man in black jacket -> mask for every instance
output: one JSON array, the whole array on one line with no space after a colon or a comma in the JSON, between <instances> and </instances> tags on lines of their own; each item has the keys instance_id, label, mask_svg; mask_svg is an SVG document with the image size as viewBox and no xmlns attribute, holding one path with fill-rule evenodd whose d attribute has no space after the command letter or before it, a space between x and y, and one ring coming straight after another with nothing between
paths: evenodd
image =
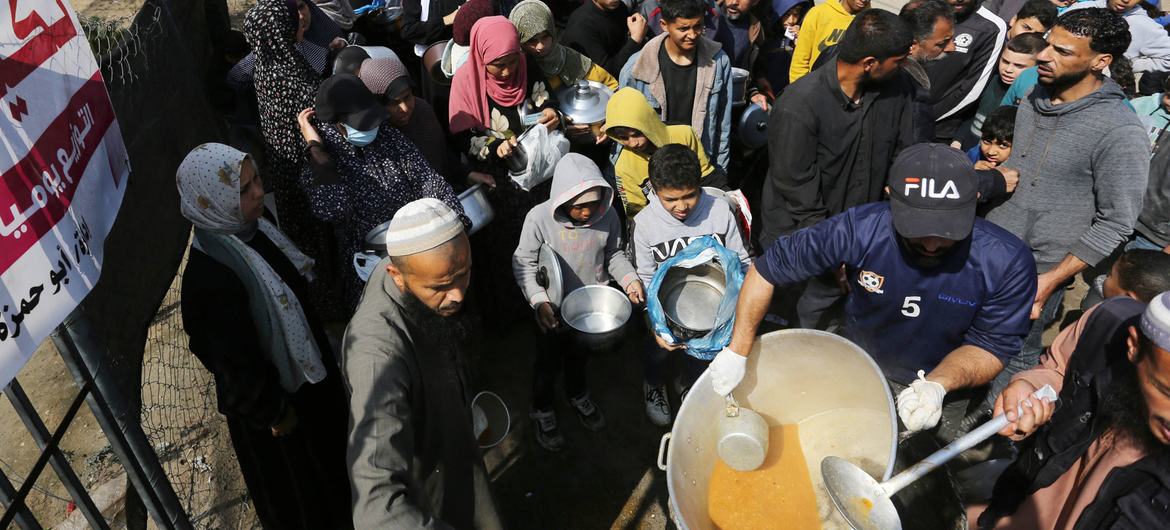
<instances>
[{"instance_id":1,"label":"man in black jacket","mask_svg":"<svg viewBox=\"0 0 1170 530\"><path fill-rule=\"evenodd\" d=\"M855 206L880 200L888 169L900 149L912 143L912 83L899 66L908 54L913 40L910 29L895 14L876 9L859 12L838 44L838 57L784 89L771 114L768 125L770 166L762 194L762 248L768 247L779 236L810 225ZM819 321L841 294L834 278L828 277L809 281L797 305L801 327L825 327Z\"/></svg>"},{"instance_id":2,"label":"man in black jacket","mask_svg":"<svg viewBox=\"0 0 1170 530\"><path fill-rule=\"evenodd\" d=\"M1020 442L1019 458L999 477L989 506L978 515L978 528L1049 528L1073 525L1078 529L1121 528L1161 528L1170 520L1170 291L1155 296L1144 309L1141 301L1123 297L1111 298L1098 305L1059 336L1038 368L1018 374L996 403L996 415L1006 412L1013 422L1000 433ZM1060 407L1027 396L1043 383L1060 389Z\"/></svg>"},{"instance_id":3,"label":"man in black jacket","mask_svg":"<svg viewBox=\"0 0 1170 530\"><path fill-rule=\"evenodd\" d=\"M993 74L1004 43L1007 29L1003 20L981 5L982 0L947 0L955 8L954 50L941 59L930 63L926 67L932 89L932 110L936 118L936 141L947 143L952 139L959 124L973 113L984 88Z\"/></svg>"},{"instance_id":4,"label":"man in black jacket","mask_svg":"<svg viewBox=\"0 0 1170 530\"><path fill-rule=\"evenodd\" d=\"M560 36L561 44L581 52L616 78L631 55L640 50L648 33L648 26L645 17L639 13L631 13L625 4L620 0L584 0L581 6L571 13L567 26Z\"/></svg>"}]
</instances>

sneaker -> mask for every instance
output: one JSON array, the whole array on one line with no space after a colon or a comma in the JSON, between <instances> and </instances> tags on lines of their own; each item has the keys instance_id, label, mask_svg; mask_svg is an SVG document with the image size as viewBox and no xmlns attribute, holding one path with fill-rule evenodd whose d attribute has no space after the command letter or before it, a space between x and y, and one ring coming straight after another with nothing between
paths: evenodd
<instances>
[{"instance_id":1,"label":"sneaker","mask_svg":"<svg viewBox=\"0 0 1170 530\"><path fill-rule=\"evenodd\" d=\"M665 385L652 386L644 382L643 385L645 405L646 412L652 423L657 426L668 426L672 420L671 411L667 398L666 389Z\"/></svg>"},{"instance_id":2,"label":"sneaker","mask_svg":"<svg viewBox=\"0 0 1170 530\"><path fill-rule=\"evenodd\" d=\"M596 433L605 427L605 420L604 416L600 410L592 400L588 392L580 396L569 400L578 417L584 426L589 430Z\"/></svg>"},{"instance_id":3,"label":"sneaker","mask_svg":"<svg viewBox=\"0 0 1170 530\"><path fill-rule=\"evenodd\" d=\"M533 411L529 415L533 421L535 438L540 445L545 449L551 452L558 452L564 448L564 439L557 426L557 421L555 412L551 411Z\"/></svg>"}]
</instances>

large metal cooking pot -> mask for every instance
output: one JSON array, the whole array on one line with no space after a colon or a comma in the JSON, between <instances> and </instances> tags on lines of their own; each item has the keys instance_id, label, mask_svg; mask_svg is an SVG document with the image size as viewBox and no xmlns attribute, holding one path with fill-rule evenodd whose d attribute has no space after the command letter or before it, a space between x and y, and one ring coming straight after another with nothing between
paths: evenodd
<instances>
[{"instance_id":1,"label":"large metal cooking pot","mask_svg":"<svg viewBox=\"0 0 1170 530\"><path fill-rule=\"evenodd\" d=\"M726 290L726 279L722 266L715 262L709 262L692 268L673 267L666 272L659 292L659 296L668 326L677 339L684 341L706 335L714 327L720 305Z\"/></svg>"},{"instance_id":2,"label":"large metal cooking pot","mask_svg":"<svg viewBox=\"0 0 1170 530\"><path fill-rule=\"evenodd\" d=\"M603 350L614 346L622 337L625 325L632 312L631 304L625 293L615 288L603 285L590 285L578 288L566 295L561 306L561 317L573 331L576 338L586 347L597 350Z\"/></svg>"},{"instance_id":3,"label":"large metal cooking pot","mask_svg":"<svg viewBox=\"0 0 1170 530\"><path fill-rule=\"evenodd\" d=\"M458 197L465 213L472 223L471 229L468 231L468 235L474 234L494 219L494 210L487 198L486 193L481 184L476 184L462 192Z\"/></svg>"},{"instance_id":4,"label":"large metal cooking pot","mask_svg":"<svg viewBox=\"0 0 1170 530\"><path fill-rule=\"evenodd\" d=\"M794 329L769 333L758 339L749 358L745 377L734 393L740 404L761 414L770 425L798 424L802 449L817 496L818 509L825 529L849 528L834 508L825 490L820 473L820 460L831 455L847 459L876 477L890 478L895 460L897 431L894 402L880 369L862 349L842 337L818 330ZM712 530L714 526L708 514L707 490L717 454L717 418L724 414L726 401L711 390L710 374L705 372L698 379L682 404L671 432L663 436L659 453L659 467L666 471L672 519L681 530Z\"/></svg>"}]
</instances>

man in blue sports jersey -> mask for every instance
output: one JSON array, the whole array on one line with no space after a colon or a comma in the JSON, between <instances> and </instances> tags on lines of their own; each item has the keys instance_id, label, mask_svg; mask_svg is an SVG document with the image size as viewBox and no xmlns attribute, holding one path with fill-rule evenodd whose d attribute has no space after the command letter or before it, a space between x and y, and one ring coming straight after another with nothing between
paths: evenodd
<instances>
[{"instance_id":1,"label":"man in blue sports jersey","mask_svg":"<svg viewBox=\"0 0 1170 530\"><path fill-rule=\"evenodd\" d=\"M724 396L742 380L746 359L776 287L794 284L844 265L850 290L846 298L844 335L866 350L875 360L896 389L906 387L898 395L898 415L911 432L933 428L944 415L941 437L955 434L972 394L992 380L1009 360L1020 351L1031 324L1030 313L1036 290L1035 264L1028 248L1016 236L976 216L978 176L960 151L941 144L919 144L903 150L891 167L887 190L892 200L859 206L777 240L750 270L741 290L731 343L710 364L714 390ZM944 414L945 394L952 393Z\"/></svg>"}]
</instances>

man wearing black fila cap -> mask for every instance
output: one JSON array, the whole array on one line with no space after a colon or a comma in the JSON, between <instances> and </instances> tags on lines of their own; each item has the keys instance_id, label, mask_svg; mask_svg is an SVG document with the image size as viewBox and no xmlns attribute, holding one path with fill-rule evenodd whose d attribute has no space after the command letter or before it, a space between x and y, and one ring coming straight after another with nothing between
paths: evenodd
<instances>
[{"instance_id":1,"label":"man wearing black fila cap","mask_svg":"<svg viewBox=\"0 0 1170 530\"><path fill-rule=\"evenodd\" d=\"M918 144L903 151L891 166L887 189L892 200L859 206L777 240L751 268L741 290L731 343L710 364L714 390L723 396L739 385L758 325L768 309L775 288L800 282L844 264L850 290L845 300L845 335L871 354L895 388L904 389L898 396L898 415L912 432L932 428L943 418L940 437L951 437L965 413L967 393L985 386L1020 349L1030 326L1029 314L1037 286L1031 253L1017 237L976 216L979 178L961 152L941 144ZM944 415L943 396L961 390L950 398Z\"/></svg>"}]
</instances>

